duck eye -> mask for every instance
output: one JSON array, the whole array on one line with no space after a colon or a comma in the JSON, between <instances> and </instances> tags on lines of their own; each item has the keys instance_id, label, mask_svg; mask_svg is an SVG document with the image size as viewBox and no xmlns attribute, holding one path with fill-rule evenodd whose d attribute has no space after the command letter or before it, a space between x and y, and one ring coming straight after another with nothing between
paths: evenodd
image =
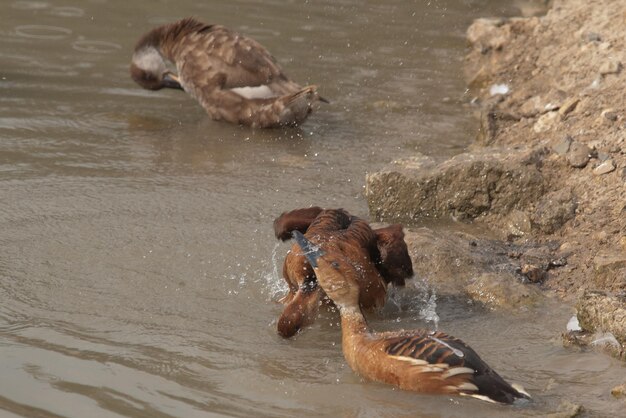
<instances>
[{"instance_id":1,"label":"duck eye","mask_svg":"<svg viewBox=\"0 0 626 418\"><path fill-rule=\"evenodd\" d=\"M333 261L332 263L331 261L331 266L336 269L340 269L338 268L340 267L338 262L337 261Z\"/></svg>"}]
</instances>

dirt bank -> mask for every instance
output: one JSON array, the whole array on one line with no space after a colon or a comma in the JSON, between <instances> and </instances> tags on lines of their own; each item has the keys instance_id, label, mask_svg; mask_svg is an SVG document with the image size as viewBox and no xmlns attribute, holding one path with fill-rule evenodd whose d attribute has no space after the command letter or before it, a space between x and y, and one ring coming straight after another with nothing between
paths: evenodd
<instances>
[{"instance_id":1,"label":"dirt bank","mask_svg":"<svg viewBox=\"0 0 626 418\"><path fill-rule=\"evenodd\" d=\"M588 290L602 290L610 296L626 293L626 69L626 10L622 2L611 0L555 0L545 16L507 19L479 19L466 31L470 48L465 67L471 102L468 106L480 119L480 132L468 152L439 164L422 155L396 161L385 170L368 175L366 192L372 216L381 221L415 225L427 218L445 218L481 226L499 241L499 253L507 255L508 269L502 282L516 280L533 287L557 294L572 304ZM421 255L429 235L435 248L438 234L415 228L408 233L408 242L421 243L411 247L418 274L433 275L432 266ZM444 275L450 280L463 281L462 290L472 298L472 287L480 286L480 277L493 276L493 268L482 273ZM456 259L469 260L472 256L471 245L456 245L463 254ZM483 236L465 239L479 245Z\"/></svg>"}]
</instances>

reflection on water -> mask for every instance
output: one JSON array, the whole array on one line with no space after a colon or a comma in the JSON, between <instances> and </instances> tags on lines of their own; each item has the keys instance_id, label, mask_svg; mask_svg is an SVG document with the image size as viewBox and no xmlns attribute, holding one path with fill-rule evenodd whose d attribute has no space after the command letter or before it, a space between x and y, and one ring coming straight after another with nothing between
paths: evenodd
<instances>
[{"instance_id":1,"label":"reflection on water","mask_svg":"<svg viewBox=\"0 0 626 418\"><path fill-rule=\"evenodd\" d=\"M362 381L344 364L336 313L322 312L323 319L292 341L281 341L274 329L284 285L279 276L286 245L274 242L271 220L285 210L312 204L344 208L367 217L363 195L364 175L405 154L421 152L440 159L462 151L478 128L464 101L460 70L464 49L464 30L475 16L513 14L496 0L432 1L302 1L147 2L149 1L7 1L0 16L0 229L0 409L9 416L78 417L120 416L187 417L214 415L245 416L532 416L556 408L562 397L579 402L603 415L616 415L619 408L604 390L624 377L615 361L592 353L580 355L561 348L558 336L571 314L567 308L549 306L507 317L453 300L440 300L419 278L370 321L375 329L436 326L470 342L498 371L536 395L533 407L513 409L445 397L418 396ZM150 27L187 15L225 24L257 38L275 54L289 75L303 84L315 83L330 101L298 129L257 131L210 121L196 103L180 91L142 91L128 76L128 61L136 39Z\"/></svg>"}]
</instances>

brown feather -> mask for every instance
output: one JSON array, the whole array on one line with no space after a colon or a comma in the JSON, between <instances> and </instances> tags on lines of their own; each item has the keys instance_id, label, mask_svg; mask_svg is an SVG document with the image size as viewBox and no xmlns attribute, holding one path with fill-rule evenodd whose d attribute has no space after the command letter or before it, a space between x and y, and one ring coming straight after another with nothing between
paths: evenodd
<instances>
[{"instance_id":1,"label":"brown feather","mask_svg":"<svg viewBox=\"0 0 626 418\"><path fill-rule=\"evenodd\" d=\"M319 97L315 86L303 87L289 79L275 59L266 48L252 39L219 25L208 25L191 18L186 18L179 21L153 29L142 37L136 45L134 57L143 51L154 50L176 66L181 86L203 106L212 119L259 127L274 127L298 124L308 117ZM163 87L159 82L163 74L146 74L140 63L134 60L131 66L131 74L134 80L146 88L155 89Z\"/></svg>"},{"instance_id":2,"label":"brown feather","mask_svg":"<svg viewBox=\"0 0 626 418\"><path fill-rule=\"evenodd\" d=\"M360 291L359 303L365 308L383 307L386 296L386 282L378 269L381 265L377 242L378 235L373 231L367 222L350 214L342 209L323 209L319 207L311 207L285 212L274 220L274 233L278 239L285 240L290 239L292 231L298 230L315 244L324 244L327 251L351 254L354 265L361 273L359 277ZM317 314L317 308L310 305L299 307L302 285L316 279L313 270L297 244L293 244L283 263L283 276L289 287L289 293L284 299L286 305L279 321L279 333L286 337L292 336L287 331L296 332L312 322ZM320 301L325 294L320 290ZM280 325L289 322L290 327ZM282 319L289 316L289 320ZM301 320L299 324L294 321Z\"/></svg>"},{"instance_id":3,"label":"brown feather","mask_svg":"<svg viewBox=\"0 0 626 418\"><path fill-rule=\"evenodd\" d=\"M506 382L481 359L478 354L462 341L444 333L424 330L378 333L370 332L359 305L361 283L359 277L364 273L358 267L360 259L358 254L336 245L334 241L306 243L306 235L300 239L304 246L315 244L320 248L315 251L315 259L311 258L318 283L328 296L340 309L342 326L342 347L345 358L354 371L371 380L392 384L403 389L426 393L440 393L472 396L495 402L511 403L516 399L529 397L524 393L519 391Z\"/></svg>"}]
</instances>

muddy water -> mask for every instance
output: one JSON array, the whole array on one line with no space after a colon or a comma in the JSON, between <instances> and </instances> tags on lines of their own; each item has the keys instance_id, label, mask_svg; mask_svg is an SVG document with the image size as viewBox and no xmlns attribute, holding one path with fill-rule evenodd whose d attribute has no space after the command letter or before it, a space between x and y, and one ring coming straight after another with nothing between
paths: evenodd
<instances>
[{"instance_id":1,"label":"muddy water","mask_svg":"<svg viewBox=\"0 0 626 418\"><path fill-rule=\"evenodd\" d=\"M335 314L325 312L315 326L291 341L280 340L273 328L281 307L276 303L285 290L278 273L287 246L274 243L270 221L283 210L314 204L345 208L367 217L363 194L364 174L399 156L421 152L441 159L461 151L476 133L476 121L462 104L464 88L460 72L464 47L463 31L474 17L516 13L495 0L411 2L295 1L25 1L6 0L0 16L0 416L80 417L309 416L373 417L378 416L531 416L555 409L562 398L581 402L601 415L616 415L621 409L607 395L607 382L617 384L625 371L613 360L593 353L579 355L561 347L558 336L571 314L570 309L553 305L511 316L487 312L459 301L436 300L420 277L405 291L395 295L384 314L371 319L377 329L435 325L469 341L503 375L524 385L537 399L532 407L506 408L456 398L420 396L361 381L343 362ZM257 38L275 53L290 75L302 83L316 83L332 104L324 107L298 130L254 131L207 120L201 109L182 92L143 92L127 77L128 60L136 37L153 26L188 14L231 26Z\"/></svg>"}]
</instances>

